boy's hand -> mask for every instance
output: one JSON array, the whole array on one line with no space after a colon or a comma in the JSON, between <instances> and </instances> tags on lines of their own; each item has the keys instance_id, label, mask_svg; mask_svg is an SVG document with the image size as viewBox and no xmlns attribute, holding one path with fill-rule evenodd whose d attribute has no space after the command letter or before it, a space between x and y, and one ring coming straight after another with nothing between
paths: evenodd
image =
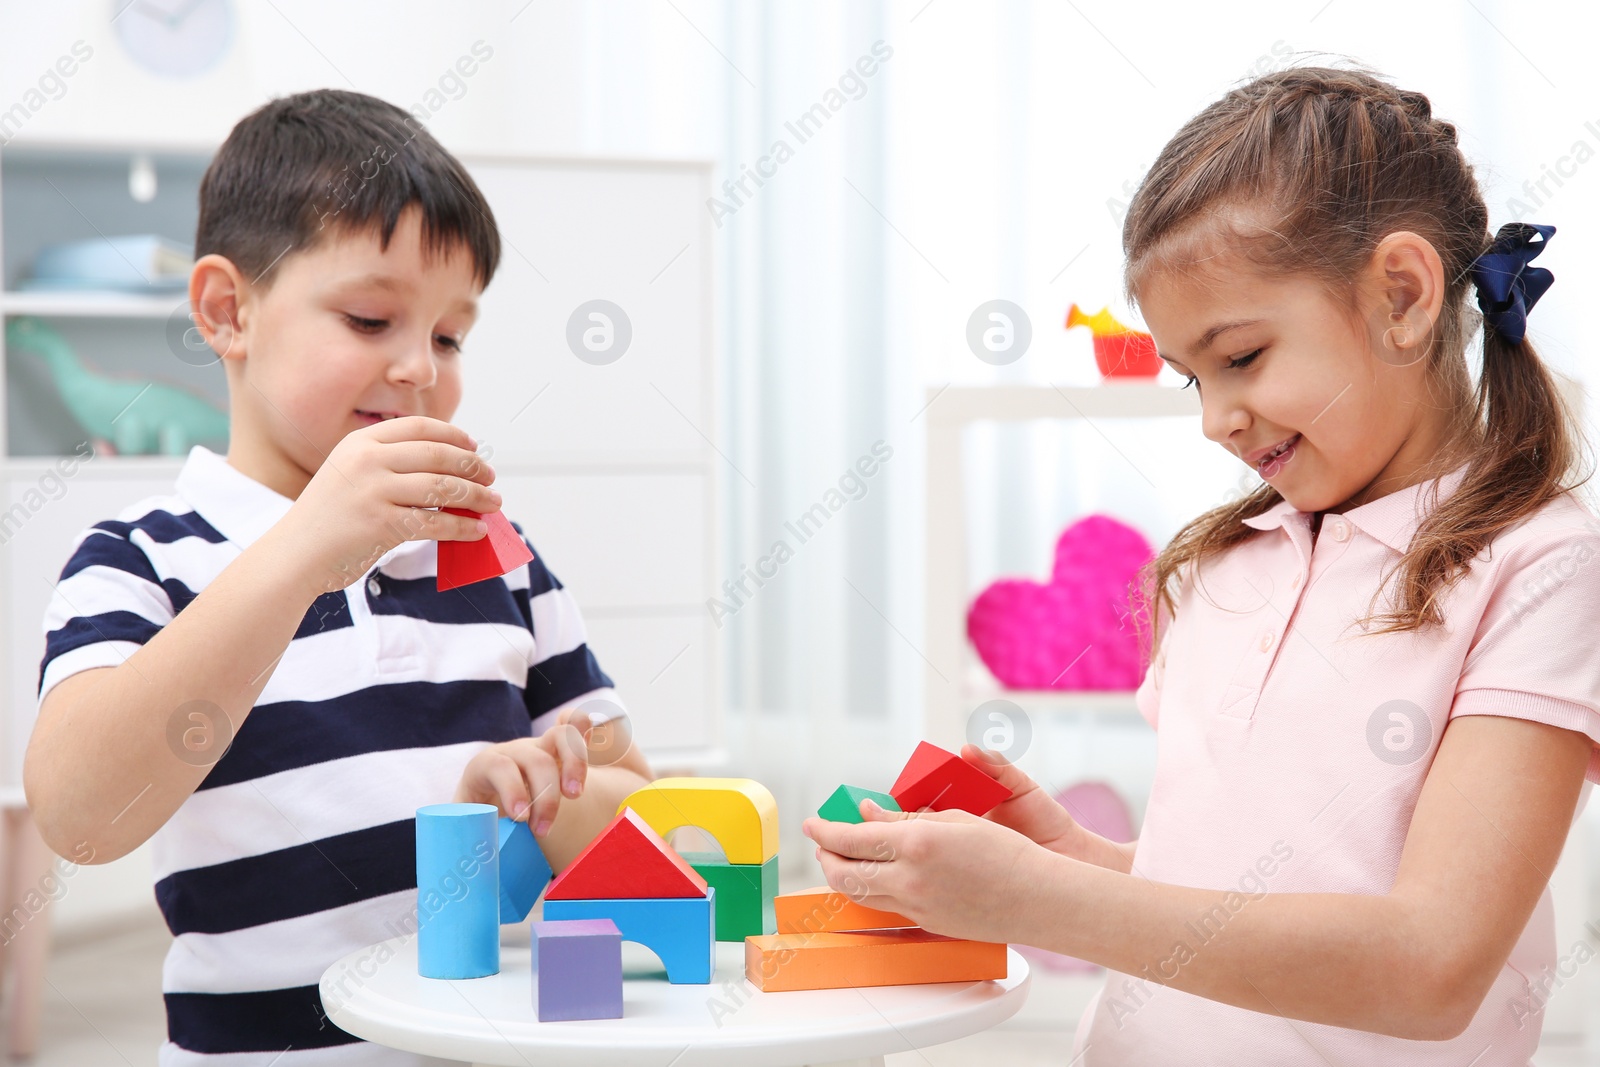
<instances>
[{"instance_id":1,"label":"boy's hand","mask_svg":"<svg viewBox=\"0 0 1600 1067\"><path fill-rule=\"evenodd\" d=\"M467 763L453 800L458 803L484 803L496 805L504 815L529 823L537 838L545 835L556 818L562 796L576 798L582 794L587 777L588 734L593 727L588 713L581 710L563 711L557 724L538 737L521 738L484 748Z\"/></svg>"},{"instance_id":2,"label":"boy's hand","mask_svg":"<svg viewBox=\"0 0 1600 1067\"><path fill-rule=\"evenodd\" d=\"M489 487L495 473L475 451L474 441L457 426L425 416L406 416L354 430L339 441L283 519L272 531L317 593L343 589L359 579L385 553L406 540L476 540L484 535L480 520L433 510L447 505L482 513L500 510L501 496Z\"/></svg>"},{"instance_id":3,"label":"boy's hand","mask_svg":"<svg viewBox=\"0 0 1600 1067\"><path fill-rule=\"evenodd\" d=\"M1038 878L1031 871L1031 859L1043 854L1027 837L995 822L957 810L909 813L885 811L868 799L861 807L868 821L858 824L807 818L802 831L818 843L817 855L829 886L865 906L899 912L929 930L948 936L1000 942L1011 940L1017 928L1017 918L1034 905Z\"/></svg>"}]
</instances>

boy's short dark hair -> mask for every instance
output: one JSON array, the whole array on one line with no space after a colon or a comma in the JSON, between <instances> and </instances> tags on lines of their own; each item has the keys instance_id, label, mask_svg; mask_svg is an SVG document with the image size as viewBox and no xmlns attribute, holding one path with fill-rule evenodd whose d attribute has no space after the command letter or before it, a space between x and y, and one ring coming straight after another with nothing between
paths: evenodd
<instances>
[{"instance_id":1,"label":"boy's short dark hair","mask_svg":"<svg viewBox=\"0 0 1600 1067\"><path fill-rule=\"evenodd\" d=\"M500 238L490 207L466 169L407 111L374 97L344 90L320 89L277 99L252 112L235 126L208 167L201 184L195 255L219 254L231 260L251 282L270 287L269 270L289 251L309 251L334 227L353 232L377 227L386 250L403 209L415 203L421 210L424 249L434 254L460 242L470 253L479 287L487 287L500 257Z\"/></svg>"}]
</instances>

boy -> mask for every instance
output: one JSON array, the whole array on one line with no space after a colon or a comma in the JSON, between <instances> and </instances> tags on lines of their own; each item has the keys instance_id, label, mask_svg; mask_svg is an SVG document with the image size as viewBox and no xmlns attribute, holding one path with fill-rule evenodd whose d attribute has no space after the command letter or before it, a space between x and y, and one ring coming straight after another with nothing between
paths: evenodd
<instances>
[{"instance_id":1,"label":"boy","mask_svg":"<svg viewBox=\"0 0 1600 1067\"><path fill-rule=\"evenodd\" d=\"M203 178L190 297L198 330L224 362L231 397L228 457L194 448L170 496L144 501L81 535L47 613L39 714L24 764L26 791L41 833L55 851L105 863L152 839L157 900L175 937L163 973L169 1035L159 1062L278 1065L438 1063L360 1042L325 1019L316 988L320 973L340 956L416 928L413 812L428 802L483 801L531 824L554 868L566 865L651 772L631 744L610 683L588 649L576 604L538 557L505 577L436 593L436 541L481 538L482 520L429 509L443 504L482 514L500 509L493 473L466 433L448 423L461 395L463 342L500 255L490 206L460 164L399 108L355 92L314 91L271 102L236 125Z\"/></svg>"}]
</instances>

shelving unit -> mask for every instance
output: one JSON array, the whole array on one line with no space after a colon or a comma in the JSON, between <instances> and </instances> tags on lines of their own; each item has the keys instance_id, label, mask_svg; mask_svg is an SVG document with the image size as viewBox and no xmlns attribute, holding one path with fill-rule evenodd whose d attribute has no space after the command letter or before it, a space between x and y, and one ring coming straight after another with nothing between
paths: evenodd
<instances>
[{"instance_id":1,"label":"shelving unit","mask_svg":"<svg viewBox=\"0 0 1600 1067\"><path fill-rule=\"evenodd\" d=\"M1011 701L1030 713L1101 713L1137 715L1132 692L1018 691L1000 687L971 653L965 631L966 612L972 595L968 580L965 487L962 452L964 432L975 423L1070 419L1095 421L1108 419L1199 416L1201 407L1192 392L1148 382L1109 381L1093 387L1012 386L994 387L947 387L929 390L923 417L927 420L926 560L926 654L931 666L925 671L926 737L948 747L964 741L966 715L992 698Z\"/></svg>"},{"instance_id":2,"label":"shelving unit","mask_svg":"<svg viewBox=\"0 0 1600 1067\"><path fill-rule=\"evenodd\" d=\"M17 289L37 251L51 243L133 233L158 233L184 243L192 239L197 218L199 181L214 151L211 146L97 146L17 142L0 150L0 317L34 316L61 333L86 364L108 375L172 382L198 391L225 408L225 385L221 366L197 367L175 359L167 344L165 320L188 301L184 291L52 291ZM55 382L35 355L6 350L0 333L0 642L0 786L18 783L42 641L39 624L72 536L86 524L111 517L138 498L169 490L184 457L156 455L96 456L75 463L70 477L61 477L63 459L74 455L85 436L67 410ZM139 202L129 193L129 165L135 154L149 154L159 175L154 198Z\"/></svg>"},{"instance_id":3,"label":"shelving unit","mask_svg":"<svg viewBox=\"0 0 1600 1067\"><path fill-rule=\"evenodd\" d=\"M32 315L42 317L154 319L166 319L180 301L187 302L186 294L178 293L156 296L127 293L85 291L81 293L38 291L7 291L0 294L0 315Z\"/></svg>"}]
</instances>

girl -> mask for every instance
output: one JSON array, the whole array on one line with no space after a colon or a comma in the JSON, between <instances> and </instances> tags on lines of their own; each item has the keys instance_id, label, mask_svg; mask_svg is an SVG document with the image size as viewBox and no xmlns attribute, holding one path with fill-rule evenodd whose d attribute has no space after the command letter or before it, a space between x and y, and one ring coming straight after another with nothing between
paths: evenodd
<instances>
[{"instance_id":1,"label":"girl","mask_svg":"<svg viewBox=\"0 0 1600 1067\"><path fill-rule=\"evenodd\" d=\"M1259 78L1202 111L1168 143L1135 196L1125 223L1126 283L1167 361L1201 392L1204 434L1258 471L1264 485L1186 525L1145 572L1142 607L1154 605L1153 658L1135 701L1158 735L1157 765L1140 840L1121 846L1088 832L1018 769L969 745L962 754L1014 790L986 819L955 811L915 816L885 813L866 802L863 825L806 820L830 885L947 935L1037 945L1105 965L1108 980L1078 1023L1074 1065L1528 1064L1561 951L1563 974L1595 953L1588 943L1556 946L1547 884L1581 800L1600 772L1600 644L1592 636L1600 601L1599 525L1572 493L1580 450L1571 415L1525 335L1525 316L1552 278L1529 263L1554 229L1513 223L1491 240L1485 203L1450 124L1432 117L1428 100L1363 72L1301 67ZM1482 372L1474 386L1466 361L1472 288L1483 314Z\"/></svg>"}]
</instances>

